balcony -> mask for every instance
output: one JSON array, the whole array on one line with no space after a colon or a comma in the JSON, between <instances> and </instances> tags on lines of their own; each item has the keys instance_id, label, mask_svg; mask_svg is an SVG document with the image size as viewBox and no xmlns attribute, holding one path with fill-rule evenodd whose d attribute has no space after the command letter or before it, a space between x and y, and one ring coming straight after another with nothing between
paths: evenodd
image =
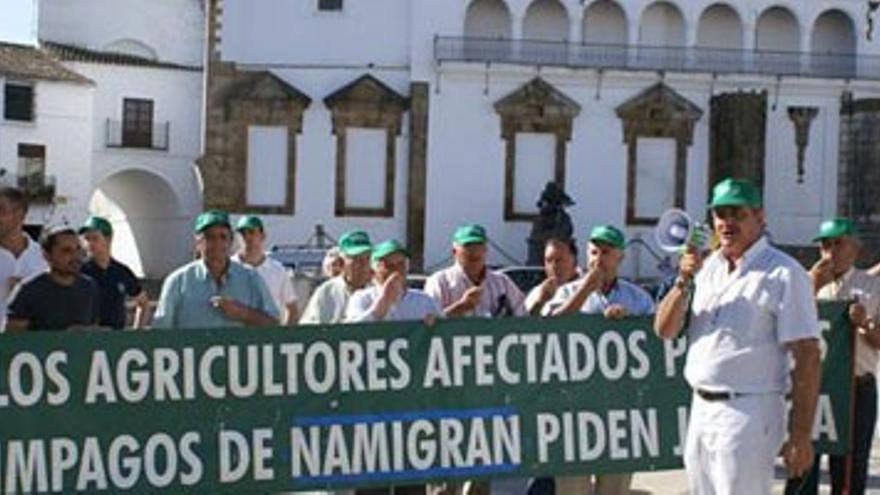
<instances>
[{"instance_id":1,"label":"balcony","mask_svg":"<svg viewBox=\"0 0 880 495\"><path fill-rule=\"evenodd\" d=\"M106 124L106 148L123 148L168 151L169 147L170 122L157 123L153 123L149 125L139 125L134 128L129 128L121 121L117 120L107 119Z\"/></svg>"},{"instance_id":2,"label":"balcony","mask_svg":"<svg viewBox=\"0 0 880 495\"><path fill-rule=\"evenodd\" d=\"M880 80L880 57L867 55L726 49L694 47L675 47L574 43L547 41L449 37L436 37L434 41L434 58L437 63L450 62L502 63L508 64L578 68L729 74L754 74L841 79L861 79Z\"/></svg>"},{"instance_id":3,"label":"balcony","mask_svg":"<svg viewBox=\"0 0 880 495\"><path fill-rule=\"evenodd\" d=\"M13 180L8 180L4 182L10 182L27 194L31 202L35 204L48 204L52 202L56 194L56 182L55 177L46 175L41 173L36 173L32 174L15 176Z\"/></svg>"}]
</instances>

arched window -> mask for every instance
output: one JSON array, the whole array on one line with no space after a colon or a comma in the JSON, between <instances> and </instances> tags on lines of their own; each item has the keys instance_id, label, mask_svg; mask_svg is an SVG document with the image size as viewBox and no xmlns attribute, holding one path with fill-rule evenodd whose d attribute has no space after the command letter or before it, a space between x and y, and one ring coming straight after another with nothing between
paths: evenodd
<instances>
[{"instance_id":1,"label":"arched window","mask_svg":"<svg viewBox=\"0 0 880 495\"><path fill-rule=\"evenodd\" d=\"M728 5L717 3L704 10L700 18L698 28L697 43L698 47L741 49L743 45L743 29L740 17L736 11Z\"/></svg>"},{"instance_id":2,"label":"arched window","mask_svg":"<svg viewBox=\"0 0 880 495\"><path fill-rule=\"evenodd\" d=\"M639 42L643 45L683 47L685 43L685 25L682 13L675 5L667 2L657 2L648 7L644 12L641 17Z\"/></svg>"},{"instance_id":3,"label":"arched window","mask_svg":"<svg viewBox=\"0 0 880 495\"><path fill-rule=\"evenodd\" d=\"M622 8L614 0L600 0L591 4L585 11L583 22L583 38L586 43L625 45L628 41L628 29L626 15Z\"/></svg>"},{"instance_id":4,"label":"arched window","mask_svg":"<svg viewBox=\"0 0 880 495\"><path fill-rule=\"evenodd\" d=\"M523 38L531 40L556 41L563 41L569 39L569 25L567 13L564 6L557 0L534 0L526 11L523 27Z\"/></svg>"},{"instance_id":5,"label":"arched window","mask_svg":"<svg viewBox=\"0 0 880 495\"><path fill-rule=\"evenodd\" d=\"M507 6L503 0L474 0L468 7L466 14L464 26L464 35L468 37L489 38L512 38L512 26L511 15Z\"/></svg>"},{"instance_id":6,"label":"arched window","mask_svg":"<svg viewBox=\"0 0 880 495\"><path fill-rule=\"evenodd\" d=\"M811 70L818 75L830 77L855 77L857 66L855 54L857 52L855 30L852 19L845 13L839 10L829 10L820 15L814 23L811 35Z\"/></svg>"},{"instance_id":7,"label":"arched window","mask_svg":"<svg viewBox=\"0 0 880 495\"><path fill-rule=\"evenodd\" d=\"M800 51L800 29L798 21L792 12L786 8L777 6L764 11L758 19L756 27L756 41L755 46L757 50L778 51Z\"/></svg>"}]
</instances>

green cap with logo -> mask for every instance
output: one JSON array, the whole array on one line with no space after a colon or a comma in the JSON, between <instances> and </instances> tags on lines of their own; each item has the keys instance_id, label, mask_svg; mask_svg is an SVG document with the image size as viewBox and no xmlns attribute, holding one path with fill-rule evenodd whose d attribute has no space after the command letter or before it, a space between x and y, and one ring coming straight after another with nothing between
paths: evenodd
<instances>
[{"instance_id":1,"label":"green cap with logo","mask_svg":"<svg viewBox=\"0 0 880 495\"><path fill-rule=\"evenodd\" d=\"M96 231L107 237L112 236L113 232L112 226L106 218L98 216L90 216L79 229L78 232L81 235L89 231Z\"/></svg>"},{"instance_id":2,"label":"green cap with logo","mask_svg":"<svg viewBox=\"0 0 880 495\"><path fill-rule=\"evenodd\" d=\"M227 228L231 229L231 225L228 213L221 210L207 210L199 215L196 219L194 227L195 233L201 233L211 227L218 225L226 226Z\"/></svg>"},{"instance_id":3,"label":"green cap with logo","mask_svg":"<svg viewBox=\"0 0 880 495\"><path fill-rule=\"evenodd\" d=\"M763 202L759 190L750 180L727 178L716 184L713 188L712 195L712 199L709 208L715 208L729 206L743 206L755 208L762 208Z\"/></svg>"},{"instance_id":4,"label":"green cap with logo","mask_svg":"<svg viewBox=\"0 0 880 495\"><path fill-rule=\"evenodd\" d=\"M857 236L858 232L854 222L850 219L841 217L834 217L836 218L829 219L821 223L818 234L813 240L815 242L819 242L825 239L837 238L847 236Z\"/></svg>"},{"instance_id":5,"label":"green cap with logo","mask_svg":"<svg viewBox=\"0 0 880 495\"><path fill-rule=\"evenodd\" d=\"M372 251L372 244L368 234L362 230L353 230L345 233L339 238L338 245L340 251L343 256L351 257L360 255Z\"/></svg>"},{"instance_id":6,"label":"green cap with logo","mask_svg":"<svg viewBox=\"0 0 880 495\"><path fill-rule=\"evenodd\" d=\"M589 237L590 242L600 242L605 243L619 249L624 249L625 245L625 236L620 230L613 226L609 225L600 225L593 228Z\"/></svg>"},{"instance_id":7,"label":"green cap with logo","mask_svg":"<svg viewBox=\"0 0 880 495\"><path fill-rule=\"evenodd\" d=\"M391 254L400 253L409 258L410 254L406 248L396 240L392 239L381 242L374 246L371 255L371 261L374 263Z\"/></svg>"},{"instance_id":8,"label":"green cap with logo","mask_svg":"<svg viewBox=\"0 0 880 495\"><path fill-rule=\"evenodd\" d=\"M459 245L463 245L481 243L485 243L487 238L485 230L482 226L475 224L466 224L458 227L455 231L452 238L453 244Z\"/></svg>"},{"instance_id":9,"label":"green cap with logo","mask_svg":"<svg viewBox=\"0 0 880 495\"><path fill-rule=\"evenodd\" d=\"M240 218L237 223L235 229L238 233L244 230L257 230L264 231L263 221L257 216L253 215L245 215Z\"/></svg>"}]
</instances>

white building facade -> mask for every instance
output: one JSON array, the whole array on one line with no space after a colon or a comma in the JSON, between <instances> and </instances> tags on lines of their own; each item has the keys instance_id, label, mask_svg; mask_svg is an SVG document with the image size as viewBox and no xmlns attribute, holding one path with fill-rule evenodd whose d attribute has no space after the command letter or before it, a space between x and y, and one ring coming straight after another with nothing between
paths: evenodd
<instances>
[{"instance_id":1,"label":"white building facade","mask_svg":"<svg viewBox=\"0 0 880 495\"><path fill-rule=\"evenodd\" d=\"M624 228L631 239L642 238L628 252L626 274L637 278L656 276L653 227L662 211L676 206L703 220L711 184L727 176L748 176L763 186L770 233L777 244L807 246L822 218L839 213L854 216L872 233L880 219L869 185L880 184L880 149L872 147L880 103L880 42L866 40L866 3L860 0L773 1L533 0L270 0L256 5L245 0L211 1L206 150L201 163L207 204L238 211L266 213L273 243L302 242L321 224L333 235L354 227L365 228L376 238L396 237L416 250L417 266L430 269L447 262L450 236L457 223L476 222L486 226L494 245L491 262L507 264L524 261L536 202L547 180L558 181L577 204L569 209L577 239L584 239L593 225L606 222Z\"/></svg>"},{"instance_id":2,"label":"white building facade","mask_svg":"<svg viewBox=\"0 0 880 495\"><path fill-rule=\"evenodd\" d=\"M87 151L88 159L76 171L84 185L75 211L68 220L80 223L89 213L107 216L115 227L114 254L134 268L136 273L151 278L160 278L189 258L192 251L192 219L201 208L201 192L195 161L201 153L204 31L205 12L202 3L195 0L133 1L91 0L40 1L39 32L41 47L72 70L93 82L94 93L86 120L80 126L88 135L81 138L59 133L58 138Z\"/></svg>"}]
</instances>

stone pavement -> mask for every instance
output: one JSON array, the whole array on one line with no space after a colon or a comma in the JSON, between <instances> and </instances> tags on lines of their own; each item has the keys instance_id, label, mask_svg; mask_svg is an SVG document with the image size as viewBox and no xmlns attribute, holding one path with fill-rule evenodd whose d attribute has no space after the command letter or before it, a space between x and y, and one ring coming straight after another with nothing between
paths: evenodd
<instances>
[{"instance_id":1,"label":"stone pavement","mask_svg":"<svg viewBox=\"0 0 880 495\"><path fill-rule=\"evenodd\" d=\"M641 473L634 476L632 495L651 495L655 494L670 495L684 495L688 493L685 475L683 470L649 473ZM868 494L880 495L880 438L875 438L868 481ZM823 475L820 484L820 494L830 494L830 483L827 473L827 462L823 462ZM780 463L776 471L777 484L774 488L774 495L783 494L784 480L784 472Z\"/></svg>"}]
</instances>

